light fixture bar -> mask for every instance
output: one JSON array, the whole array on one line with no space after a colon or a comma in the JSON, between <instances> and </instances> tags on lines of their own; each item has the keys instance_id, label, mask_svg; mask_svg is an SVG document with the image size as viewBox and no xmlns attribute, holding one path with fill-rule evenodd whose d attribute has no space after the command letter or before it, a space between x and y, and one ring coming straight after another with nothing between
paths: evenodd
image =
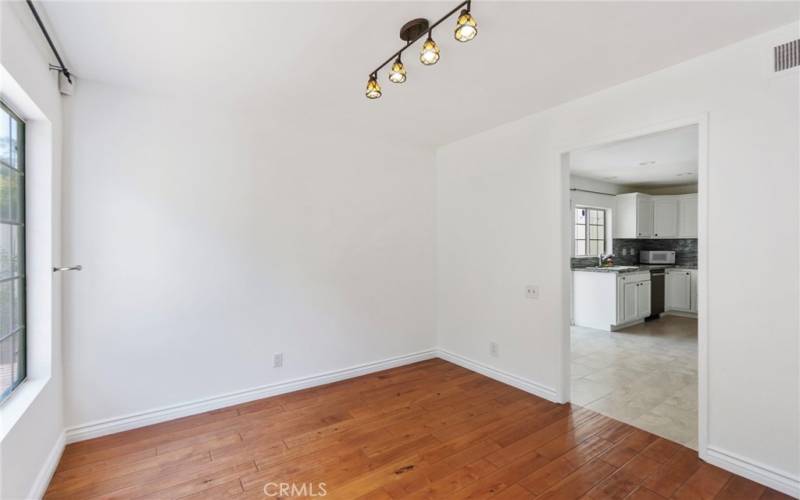
<instances>
[{"instance_id":1,"label":"light fixture bar","mask_svg":"<svg viewBox=\"0 0 800 500\"><path fill-rule=\"evenodd\" d=\"M459 4L449 12L433 24L425 31L412 40L408 41L406 45L393 54L373 71L369 75L370 77L377 76L378 72L391 62L395 60L397 56L401 55L407 48L424 36L430 36L434 28L435 28L444 21L455 13L459 11L462 7L466 7L467 10L470 10L471 4L471 0L465 0Z\"/></svg>"}]
</instances>

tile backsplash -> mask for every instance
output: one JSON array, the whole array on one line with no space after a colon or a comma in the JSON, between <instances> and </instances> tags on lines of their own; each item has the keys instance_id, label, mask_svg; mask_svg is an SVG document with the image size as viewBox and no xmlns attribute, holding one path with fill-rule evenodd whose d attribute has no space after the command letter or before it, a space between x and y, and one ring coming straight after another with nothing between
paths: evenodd
<instances>
[{"instance_id":1,"label":"tile backsplash","mask_svg":"<svg viewBox=\"0 0 800 500\"><path fill-rule=\"evenodd\" d=\"M676 265L697 266L697 239L613 239L614 264L619 265L639 265L639 251L644 250L676 250ZM571 268L578 268L598 266L598 257L576 257L571 259ZM625 248L627 255L622 255Z\"/></svg>"},{"instance_id":2,"label":"tile backsplash","mask_svg":"<svg viewBox=\"0 0 800 500\"><path fill-rule=\"evenodd\" d=\"M573 257L571 260L571 269L590 267L597 266L598 264L598 257Z\"/></svg>"},{"instance_id":3,"label":"tile backsplash","mask_svg":"<svg viewBox=\"0 0 800 500\"><path fill-rule=\"evenodd\" d=\"M697 266L697 239L613 239L613 245L614 263L620 265L634 265L639 264L639 252L643 250L672 250L676 251L676 265ZM623 255L623 249L627 250L628 255Z\"/></svg>"}]
</instances>

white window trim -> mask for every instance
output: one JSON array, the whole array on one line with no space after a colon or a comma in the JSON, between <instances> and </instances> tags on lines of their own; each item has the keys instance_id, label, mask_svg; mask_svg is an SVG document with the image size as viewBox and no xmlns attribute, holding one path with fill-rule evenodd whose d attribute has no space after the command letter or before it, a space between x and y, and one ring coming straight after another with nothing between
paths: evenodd
<instances>
[{"instance_id":1,"label":"white window trim","mask_svg":"<svg viewBox=\"0 0 800 500\"><path fill-rule=\"evenodd\" d=\"M4 67L0 64L0 98L26 122L26 254L27 300L27 377L0 406L0 443L7 436L46 387L51 378L53 358L53 261L53 197L52 180L55 160L53 154L53 126L46 116Z\"/></svg>"},{"instance_id":2,"label":"white window trim","mask_svg":"<svg viewBox=\"0 0 800 500\"><path fill-rule=\"evenodd\" d=\"M570 231L571 241L570 254L571 258L585 258L598 257L595 255L576 255L575 248L575 227L574 214L575 210L580 208L601 210L605 211L606 216L605 227L605 242L606 250L605 254L609 254L613 253L613 209L609 207L582 203L577 203L573 202L571 205L571 217Z\"/></svg>"}]
</instances>

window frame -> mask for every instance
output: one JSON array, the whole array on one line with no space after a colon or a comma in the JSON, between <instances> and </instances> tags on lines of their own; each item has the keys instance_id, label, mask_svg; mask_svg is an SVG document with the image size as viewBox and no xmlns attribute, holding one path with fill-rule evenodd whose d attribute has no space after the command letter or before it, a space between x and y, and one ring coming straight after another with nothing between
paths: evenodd
<instances>
[{"instance_id":1,"label":"window frame","mask_svg":"<svg viewBox=\"0 0 800 500\"><path fill-rule=\"evenodd\" d=\"M27 335L28 331L27 258L26 184L26 123L13 109L2 100L0 100L0 108L14 121L18 124L17 135L17 169L10 165L0 167L15 170L19 173L18 187L19 195L19 258L21 263L19 275L6 278L1 282L19 280L19 299L22 303L18 328L12 330L4 337L0 341L18 335L18 344L12 347L11 371L12 375L11 385L0 394L0 405L6 403L20 386L28 379L28 349ZM18 352L17 364L19 376L15 379L13 378L14 352ZM13 223L9 220L1 223Z\"/></svg>"},{"instance_id":2,"label":"window frame","mask_svg":"<svg viewBox=\"0 0 800 500\"><path fill-rule=\"evenodd\" d=\"M572 250L573 257L579 258L594 257L598 255L590 253L591 243L593 241L599 242L602 246L602 251L598 253L605 255L607 251L608 241L609 220L608 213L610 211L606 208L581 205L575 205L573 212L573 227ZM590 211L602 213L602 224L590 224ZM591 226L599 227L603 227L603 236L599 238L591 238ZM585 210L584 221L582 224L577 222L576 217L578 210ZM577 229L578 226L584 226L584 238L578 238ZM583 241L584 248L583 253L578 253L577 249L579 241Z\"/></svg>"}]
</instances>

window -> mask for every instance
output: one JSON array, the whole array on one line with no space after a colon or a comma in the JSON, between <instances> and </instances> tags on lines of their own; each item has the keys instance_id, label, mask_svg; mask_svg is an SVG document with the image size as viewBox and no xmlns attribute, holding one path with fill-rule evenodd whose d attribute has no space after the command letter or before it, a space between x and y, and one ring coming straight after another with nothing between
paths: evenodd
<instances>
[{"instance_id":1,"label":"window","mask_svg":"<svg viewBox=\"0 0 800 500\"><path fill-rule=\"evenodd\" d=\"M595 256L606 253L606 211L602 209L579 207L575 208L575 256Z\"/></svg>"},{"instance_id":2,"label":"window","mask_svg":"<svg viewBox=\"0 0 800 500\"><path fill-rule=\"evenodd\" d=\"M24 124L13 112L0 102L0 401L4 401L26 376L25 326L26 322L25 289L25 228L24 199L25 189L24 166Z\"/></svg>"}]
</instances>

